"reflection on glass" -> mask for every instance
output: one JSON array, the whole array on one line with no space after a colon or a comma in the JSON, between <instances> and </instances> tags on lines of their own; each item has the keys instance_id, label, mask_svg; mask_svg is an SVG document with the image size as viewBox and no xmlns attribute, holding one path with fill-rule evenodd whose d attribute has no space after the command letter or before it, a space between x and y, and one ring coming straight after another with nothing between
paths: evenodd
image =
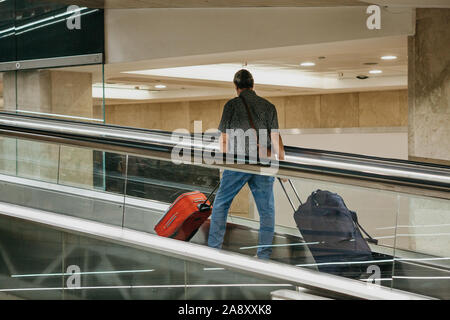
<instances>
[{"instance_id":1,"label":"reflection on glass","mask_svg":"<svg viewBox=\"0 0 450 320\"><path fill-rule=\"evenodd\" d=\"M186 280L187 288L186 293L187 299L198 300L224 300L228 297L233 297L233 299L252 300L262 300L269 299L268 292L275 291L281 289L286 289L295 290L294 286L288 283L282 283L279 281L269 280L234 272L223 268L213 267L208 265L192 262L186 262L187 279Z\"/></svg>"},{"instance_id":2,"label":"reflection on glass","mask_svg":"<svg viewBox=\"0 0 450 320\"><path fill-rule=\"evenodd\" d=\"M15 36L17 56L15 60L39 59L66 56L72 56L103 52L104 34L104 25L103 10L72 6L53 2L38 2L30 0L15 0ZM75 22L77 19L79 23Z\"/></svg>"},{"instance_id":3,"label":"reflection on glass","mask_svg":"<svg viewBox=\"0 0 450 320\"><path fill-rule=\"evenodd\" d=\"M0 75L0 112L15 112L16 108L16 72L2 72Z\"/></svg>"},{"instance_id":4,"label":"reflection on glass","mask_svg":"<svg viewBox=\"0 0 450 320\"><path fill-rule=\"evenodd\" d=\"M61 232L43 227L39 225L31 224L22 221L0 216L0 257L0 293L8 298L29 299L60 299L62 296L62 281L61 277L18 277L16 276L39 273L61 273L63 266L63 249L62 236Z\"/></svg>"},{"instance_id":5,"label":"reflection on glass","mask_svg":"<svg viewBox=\"0 0 450 320\"><path fill-rule=\"evenodd\" d=\"M219 180L219 170L190 165L176 165L169 161L164 161L132 156L128 156L128 169L126 173L127 179L127 195L135 197L155 200L170 203L183 193L198 190L206 194L210 193ZM119 169L123 175L123 159L118 166L113 160L109 160L107 154L107 163ZM107 182L107 191L110 184Z\"/></svg>"},{"instance_id":6,"label":"reflection on glass","mask_svg":"<svg viewBox=\"0 0 450 320\"><path fill-rule=\"evenodd\" d=\"M17 158L16 164L17 176L34 180L57 183L58 179L59 158L60 154L60 147L57 145L32 141L21 140L17 140L16 149L15 151Z\"/></svg>"},{"instance_id":7,"label":"reflection on glass","mask_svg":"<svg viewBox=\"0 0 450 320\"><path fill-rule=\"evenodd\" d=\"M0 51L1 53L0 58L0 62L14 61L16 57L14 30L15 22L14 24L15 10L15 4L13 0L4 0L0 2Z\"/></svg>"},{"instance_id":8,"label":"reflection on glass","mask_svg":"<svg viewBox=\"0 0 450 320\"><path fill-rule=\"evenodd\" d=\"M17 154L16 152L17 148L17 144L16 139L8 138L0 136L0 173L10 175L16 175L17 171Z\"/></svg>"},{"instance_id":9,"label":"reflection on glass","mask_svg":"<svg viewBox=\"0 0 450 320\"><path fill-rule=\"evenodd\" d=\"M99 221L115 225L122 225L124 196L124 180L117 182L117 190L111 190L114 194L106 194L102 183L105 178L115 174L104 170L103 163L103 152L87 149L4 137L0 135L0 173L3 184L1 184L0 201L57 213L69 215L91 220ZM117 154L110 154L111 157L122 157ZM100 181L100 185L96 185L96 181ZM100 160L94 157L100 155Z\"/></svg>"}]
</instances>

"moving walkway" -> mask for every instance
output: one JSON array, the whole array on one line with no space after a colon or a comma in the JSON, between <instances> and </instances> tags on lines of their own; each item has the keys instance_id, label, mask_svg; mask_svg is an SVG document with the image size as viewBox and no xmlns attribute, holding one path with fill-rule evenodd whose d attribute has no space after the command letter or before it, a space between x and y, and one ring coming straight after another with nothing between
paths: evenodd
<instances>
[{"instance_id":1,"label":"moving walkway","mask_svg":"<svg viewBox=\"0 0 450 320\"><path fill-rule=\"evenodd\" d=\"M219 179L221 168L267 175L267 167L244 160L238 165L219 164L208 161L217 154L217 145L208 143L210 136L199 137L156 131L5 114L0 114L0 177L1 249L3 262L0 269L3 278L0 293L26 298L68 298L219 299L269 299L271 292L281 289L296 290L306 288L311 296L334 298L393 299L450 298L449 236L450 216L449 192L450 186L450 170L448 166L287 147L286 160L278 163L277 177L289 177L306 196L318 187L334 190L344 195L348 205L356 206L360 220L366 229L379 240L378 245L370 244L375 260L363 262L368 268L375 265L375 285L370 283L373 270L362 277L340 277L318 272L316 264L296 227L288 222L277 224L271 262L254 260L259 224L253 219L230 216L223 251L205 247L209 224L205 223L190 244L153 235L153 227L172 201L181 193L192 190L211 191ZM193 150L189 163L176 165L171 162L172 151L180 145ZM66 282L71 275L66 268L73 265L80 267L81 284L75 291L68 288ZM291 216L288 203L279 191L276 201L277 211ZM202 161L196 163L195 152L200 152ZM37 286L41 279L46 286Z\"/></svg>"}]
</instances>

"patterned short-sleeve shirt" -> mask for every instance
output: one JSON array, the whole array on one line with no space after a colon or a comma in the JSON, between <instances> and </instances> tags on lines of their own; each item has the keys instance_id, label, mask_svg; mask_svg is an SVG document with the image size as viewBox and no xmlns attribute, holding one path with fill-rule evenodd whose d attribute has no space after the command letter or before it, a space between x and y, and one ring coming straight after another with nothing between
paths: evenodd
<instances>
[{"instance_id":1,"label":"patterned short-sleeve shirt","mask_svg":"<svg viewBox=\"0 0 450 320\"><path fill-rule=\"evenodd\" d=\"M223 133L238 132L245 132L252 128L245 105L242 99L245 99L249 108L256 130L259 131L259 140L260 146L271 147L270 136L271 131L279 129L277 113L275 106L267 100L257 95L255 91L250 89L242 91L240 96L230 100L225 104L218 130ZM245 147L238 145L241 140L235 135L229 135L228 144L228 151L234 150L235 154L241 154L245 149L245 154L248 155L250 150L256 150L256 138L253 133L253 140L245 139ZM240 128L243 131L235 131ZM254 142L249 144L249 141Z\"/></svg>"}]
</instances>

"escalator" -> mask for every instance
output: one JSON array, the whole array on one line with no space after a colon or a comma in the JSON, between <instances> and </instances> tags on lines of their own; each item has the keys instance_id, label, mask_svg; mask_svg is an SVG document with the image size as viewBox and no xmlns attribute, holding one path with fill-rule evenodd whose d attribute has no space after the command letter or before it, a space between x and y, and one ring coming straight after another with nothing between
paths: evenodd
<instances>
[{"instance_id":1,"label":"escalator","mask_svg":"<svg viewBox=\"0 0 450 320\"><path fill-rule=\"evenodd\" d=\"M380 243L371 245L373 260L361 262L367 272L360 274L345 274L338 276L320 273L307 245L293 222L292 212L279 186L275 186L277 224L271 261L267 263L255 259L259 222L252 202L245 208L249 214L243 217L238 214L229 216L223 250L218 252L205 246L210 222L205 223L189 244L155 236L153 227L172 201L183 192L195 190L209 193L220 178L220 169L236 170L265 175L264 166L245 162L237 165L213 164L204 157L201 163L193 162L176 165L171 162L171 155L177 140L165 132L2 114L0 118L0 204L1 234L0 293L27 299L43 298L86 299L270 299L270 292L280 289L296 290L301 287L320 297L381 299L386 298L450 298L449 228L450 224L450 170L448 166L287 147L285 161L277 163L277 177L290 177L304 199L315 189L325 189L341 194L350 208L356 211L362 224ZM193 137L182 137L185 144L214 157L218 147ZM78 266L81 283L75 290L68 288L69 266ZM111 229L111 234L105 235L69 227L77 224ZM133 237L142 237L148 240L145 246L132 241ZM177 249L154 246L159 240ZM363 292L374 278L375 290ZM122 231L130 236L118 239L114 235ZM198 258L191 250L202 252ZM227 260L239 262L228 265Z\"/></svg>"}]
</instances>

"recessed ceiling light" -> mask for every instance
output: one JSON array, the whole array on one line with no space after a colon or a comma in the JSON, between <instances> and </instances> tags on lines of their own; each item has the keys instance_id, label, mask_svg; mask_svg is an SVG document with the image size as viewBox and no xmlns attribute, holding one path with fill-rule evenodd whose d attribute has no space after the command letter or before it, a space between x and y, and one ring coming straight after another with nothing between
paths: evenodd
<instances>
[{"instance_id":1,"label":"recessed ceiling light","mask_svg":"<svg viewBox=\"0 0 450 320\"><path fill-rule=\"evenodd\" d=\"M384 71L380 70L370 70L369 73L372 74L380 74Z\"/></svg>"},{"instance_id":2,"label":"recessed ceiling light","mask_svg":"<svg viewBox=\"0 0 450 320\"><path fill-rule=\"evenodd\" d=\"M159 84L154 86L156 87L154 88L159 89L163 89L167 88L167 86L162 84Z\"/></svg>"},{"instance_id":3,"label":"recessed ceiling light","mask_svg":"<svg viewBox=\"0 0 450 320\"><path fill-rule=\"evenodd\" d=\"M384 60L393 60L397 59L397 56L392 55L388 55L386 56L382 56L381 59Z\"/></svg>"},{"instance_id":4,"label":"recessed ceiling light","mask_svg":"<svg viewBox=\"0 0 450 320\"><path fill-rule=\"evenodd\" d=\"M315 66L315 63L313 62L304 62L299 65L306 67L311 66Z\"/></svg>"}]
</instances>

